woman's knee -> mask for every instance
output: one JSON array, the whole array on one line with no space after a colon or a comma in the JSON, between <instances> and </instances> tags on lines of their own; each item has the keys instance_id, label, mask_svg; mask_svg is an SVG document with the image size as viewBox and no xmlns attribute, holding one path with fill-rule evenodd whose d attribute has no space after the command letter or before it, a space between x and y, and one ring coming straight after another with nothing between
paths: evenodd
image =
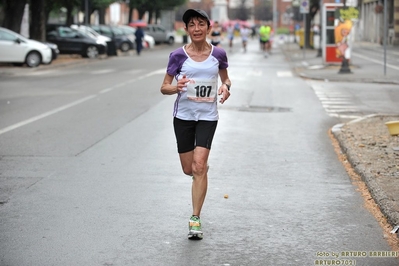
<instances>
[{"instance_id":1,"label":"woman's knee","mask_svg":"<svg viewBox=\"0 0 399 266\"><path fill-rule=\"evenodd\" d=\"M205 163L198 163L194 162L193 164L192 171L194 175L204 175L206 173L207 169L207 164Z\"/></svg>"},{"instance_id":2,"label":"woman's knee","mask_svg":"<svg viewBox=\"0 0 399 266\"><path fill-rule=\"evenodd\" d=\"M191 176L193 175L193 171L191 166L183 166L182 169L184 173L185 174Z\"/></svg>"}]
</instances>

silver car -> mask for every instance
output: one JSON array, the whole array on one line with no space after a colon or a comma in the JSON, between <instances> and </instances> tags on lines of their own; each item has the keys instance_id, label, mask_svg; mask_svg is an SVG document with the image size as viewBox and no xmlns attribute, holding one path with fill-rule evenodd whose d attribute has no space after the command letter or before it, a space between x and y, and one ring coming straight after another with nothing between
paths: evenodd
<instances>
[{"instance_id":1,"label":"silver car","mask_svg":"<svg viewBox=\"0 0 399 266\"><path fill-rule=\"evenodd\" d=\"M147 26L143 27L144 32L149 35L153 37L155 41L155 43L165 43L165 42L171 45L174 44L175 40L175 38L174 33L166 30L162 25L152 24L148 24Z\"/></svg>"}]
</instances>

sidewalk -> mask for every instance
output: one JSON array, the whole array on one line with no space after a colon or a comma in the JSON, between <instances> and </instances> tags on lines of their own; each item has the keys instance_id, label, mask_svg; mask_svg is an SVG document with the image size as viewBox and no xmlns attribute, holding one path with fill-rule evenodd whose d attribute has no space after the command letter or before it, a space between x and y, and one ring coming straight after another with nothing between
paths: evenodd
<instances>
[{"instance_id":1,"label":"sidewalk","mask_svg":"<svg viewBox=\"0 0 399 266\"><path fill-rule=\"evenodd\" d=\"M384 123L388 121L399 121L399 106L396 114L377 114L368 116L346 123L337 125L332 129L332 133L339 145L342 153L344 168L346 161L366 185L368 191L386 219L380 219L376 213L376 217L383 226L389 227L390 232L399 234L399 136L391 136ZM383 71L383 65L362 58L353 53L353 65L349 66L353 73L345 74L339 74L340 65L324 65L322 57L317 57L317 50L308 49L304 52L296 43L287 43L278 45L291 63L296 74L304 78L329 82L343 82L376 83L399 85L399 72L394 69L387 70L387 76ZM356 46L370 50L382 51L381 45L367 43L358 43ZM399 97L399 90L392 90L392 97ZM352 170L347 171L356 184L356 178L350 174ZM397 239L393 245L399 248ZM390 49L395 51L399 49L390 47Z\"/></svg>"},{"instance_id":2,"label":"sidewalk","mask_svg":"<svg viewBox=\"0 0 399 266\"><path fill-rule=\"evenodd\" d=\"M323 57L317 57L318 50L314 49L306 49L306 51L300 49L298 43L286 43L280 46L286 56L294 65L295 71L300 77L318 80L356 82L367 82L391 84L399 84L399 78L398 71L388 69L386 75L384 75L384 66L380 64L368 61L356 55L356 47L366 47L370 49L378 49L382 54L381 46L379 45L368 43L357 43L352 54L352 58L353 64L349 65L352 73L346 74L338 74L341 64L335 65L327 65L323 64Z\"/></svg>"}]
</instances>

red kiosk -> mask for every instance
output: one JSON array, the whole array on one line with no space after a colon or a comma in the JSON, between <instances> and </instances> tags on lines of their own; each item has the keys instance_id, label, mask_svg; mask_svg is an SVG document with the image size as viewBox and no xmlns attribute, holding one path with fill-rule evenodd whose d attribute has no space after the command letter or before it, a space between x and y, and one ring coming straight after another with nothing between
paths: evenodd
<instances>
[{"instance_id":1,"label":"red kiosk","mask_svg":"<svg viewBox=\"0 0 399 266\"><path fill-rule=\"evenodd\" d=\"M337 58L336 53L336 45L335 40L334 31L336 24L336 19L335 15L336 9L343 7L343 3L326 3L323 5L322 16L322 20L323 18L322 25L322 51L323 59L324 63L331 64L341 64L343 58Z\"/></svg>"}]
</instances>

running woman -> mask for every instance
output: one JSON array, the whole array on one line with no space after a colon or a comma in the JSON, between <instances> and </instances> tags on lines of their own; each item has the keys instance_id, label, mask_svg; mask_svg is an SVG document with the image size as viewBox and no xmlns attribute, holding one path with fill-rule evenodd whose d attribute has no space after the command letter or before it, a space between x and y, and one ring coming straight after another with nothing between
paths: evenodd
<instances>
[{"instance_id":1,"label":"running woman","mask_svg":"<svg viewBox=\"0 0 399 266\"><path fill-rule=\"evenodd\" d=\"M186 31L192 42L176 49L170 54L165 76L160 90L162 94L167 95L177 94L173 112L174 120L173 124L177 143L177 147L183 172L187 175L192 176L192 214L189 219L189 229L188 238L194 240L201 240L203 236L200 217L201 211L207 191L208 179L208 159L213 138L219 118L217 104L217 95L221 96L219 103L223 104L229 97L231 82L228 75L228 63L226 52L221 48L212 45L205 40L211 29L209 17L205 11L197 9L188 9L183 16ZM177 80L177 85L172 85L173 79ZM218 77L219 77L222 85L218 86Z\"/></svg>"},{"instance_id":2,"label":"running woman","mask_svg":"<svg viewBox=\"0 0 399 266\"><path fill-rule=\"evenodd\" d=\"M215 21L212 27L209 28L211 29L209 33L211 40L211 44L215 46L219 46L221 45L222 31L221 27L219 25L218 21Z\"/></svg>"},{"instance_id":3,"label":"running woman","mask_svg":"<svg viewBox=\"0 0 399 266\"><path fill-rule=\"evenodd\" d=\"M270 39L271 29L269 25L265 24L260 27L259 32L261 48L264 53L264 56L267 57L270 51L271 46L270 43Z\"/></svg>"},{"instance_id":4,"label":"running woman","mask_svg":"<svg viewBox=\"0 0 399 266\"><path fill-rule=\"evenodd\" d=\"M232 50L234 37L234 33L235 29L233 24L232 22L230 23L229 24L227 28L227 36L229 41L229 45L230 51Z\"/></svg>"},{"instance_id":5,"label":"running woman","mask_svg":"<svg viewBox=\"0 0 399 266\"><path fill-rule=\"evenodd\" d=\"M244 24L240 30L240 33L242 40L243 51L246 52L247 50L247 44L250 33L250 32L249 28L245 25Z\"/></svg>"}]
</instances>

